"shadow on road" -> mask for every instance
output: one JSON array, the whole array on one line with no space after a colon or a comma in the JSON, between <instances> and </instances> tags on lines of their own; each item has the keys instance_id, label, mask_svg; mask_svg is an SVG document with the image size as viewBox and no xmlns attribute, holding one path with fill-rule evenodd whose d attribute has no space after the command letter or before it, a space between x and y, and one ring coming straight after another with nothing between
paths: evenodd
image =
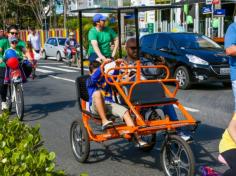
<instances>
[{"instance_id":1,"label":"shadow on road","mask_svg":"<svg viewBox=\"0 0 236 176\"><path fill-rule=\"evenodd\" d=\"M142 167L155 169L162 170L160 163L160 146L162 142L161 136L159 135L157 144L152 151L148 152L144 152L135 148L133 144L128 142L124 140L119 140L109 141L104 145L104 149L92 149L89 159L89 163L94 163L103 161L109 159L113 161L120 162L127 165L134 165L134 163L136 167ZM200 175L200 166L209 166L217 170L224 170L225 167L220 164L217 159L218 153L218 145L222 135L224 131L224 129L211 126L204 124L200 125L195 137L194 136L195 142L190 145L194 154L196 162L196 175Z\"/></svg>"},{"instance_id":2,"label":"shadow on road","mask_svg":"<svg viewBox=\"0 0 236 176\"><path fill-rule=\"evenodd\" d=\"M70 108L75 106L76 102L75 100L72 100L68 101L64 101L48 103L34 104L25 106L25 112L28 112L26 113L30 114L30 118L27 118L29 115L26 117L25 116L24 121L33 121L37 120L42 119L48 116L49 113L64 110L62 109Z\"/></svg>"},{"instance_id":3,"label":"shadow on road","mask_svg":"<svg viewBox=\"0 0 236 176\"><path fill-rule=\"evenodd\" d=\"M192 85L191 89L202 90L210 90L214 91L223 90L227 90L231 89L231 86L223 86L223 84L221 83L203 83L199 84L196 84Z\"/></svg>"},{"instance_id":4,"label":"shadow on road","mask_svg":"<svg viewBox=\"0 0 236 176\"><path fill-rule=\"evenodd\" d=\"M211 126L204 124L203 124L199 126L199 128L196 134L195 141L192 145L191 143L191 147L194 153L196 161L196 168L198 175L201 166L209 166L217 170L217 169L221 171L224 166L220 163L219 163L217 158L219 153L218 147L219 143L220 140L224 131L224 129ZM219 167L222 167L220 170Z\"/></svg>"}]
</instances>

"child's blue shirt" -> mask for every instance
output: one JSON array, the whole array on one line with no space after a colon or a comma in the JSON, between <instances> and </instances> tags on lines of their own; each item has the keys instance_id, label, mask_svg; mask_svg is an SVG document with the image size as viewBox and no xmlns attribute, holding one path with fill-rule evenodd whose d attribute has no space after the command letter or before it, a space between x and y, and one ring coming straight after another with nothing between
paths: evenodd
<instances>
[{"instance_id":1,"label":"child's blue shirt","mask_svg":"<svg viewBox=\"0 0 236 176\"><path fill-rule=\"evenodd\" d=\"M105 77L101 77L101 69L100 67L87 79L86 86L88 91L89 97L89 106L93 105L92 104L92 97L94 92L98 90L101 90L104 97L105 101L112 102L114 102L112 98L112 89L110 85L106 83ZM116 75L120 72L117 70L115 70L113 74L114 75Z\"/></svg>"}]
</instances>

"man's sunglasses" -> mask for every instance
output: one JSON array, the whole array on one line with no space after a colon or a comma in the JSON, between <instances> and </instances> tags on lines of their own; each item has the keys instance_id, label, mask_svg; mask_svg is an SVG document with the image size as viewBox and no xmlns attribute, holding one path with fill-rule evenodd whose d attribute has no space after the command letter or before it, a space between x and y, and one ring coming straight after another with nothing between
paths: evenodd
<instances>
[{"instance_id":1,"label":"man's sunglasses","mask_svg":"<svg viewBox=\"0 0 236 176\"><path fill-rule=\"evenodd\" d=\"M11 44L17 44L19 42L15 41L12 41Z\"/></svg>"},{"instance_id":2,"label":"man's sunglasses","mask_svg":"<svg viewBox=\"0 0 236 176\"><path fill-rule=\"evenodd\" d=\"M137 47L128 47L132 50L137 50Z\"/></svg>"},{"instance_id":3,"label":"man's sunglasses","mask_svg":"<svg viewBox=\"0 0 236 176\"><path fill-rule=\"evenodd\" d=\"M13 34L18 35L18 32L10 32L11 35L15 35Z\"/></svg>"}]
</instances>

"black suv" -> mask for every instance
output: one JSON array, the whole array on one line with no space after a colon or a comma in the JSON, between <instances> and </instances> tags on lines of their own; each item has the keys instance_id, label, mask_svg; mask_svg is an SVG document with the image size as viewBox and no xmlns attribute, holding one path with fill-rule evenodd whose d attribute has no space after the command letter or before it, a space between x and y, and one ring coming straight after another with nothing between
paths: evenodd
<instances>
[{"instance_id":1,"label":"black suv","mask_svg":"<svg viewBox=\"0 0 236 176\"><path fill-rule=\"evenodd\" d=\"M189 88L193 83L215 81L220 81L226 86L230 86L229 66L228 61L229 59L226 55L223 49L216 43L214 41L203 35L194 33L153 33L155 34L144 35L140 40L140 48L141 56L152 59L158 59L162 58L170 70L171 76L179 80L179 84L181 89L185 89Z\"/></svg>"}]
</instances>

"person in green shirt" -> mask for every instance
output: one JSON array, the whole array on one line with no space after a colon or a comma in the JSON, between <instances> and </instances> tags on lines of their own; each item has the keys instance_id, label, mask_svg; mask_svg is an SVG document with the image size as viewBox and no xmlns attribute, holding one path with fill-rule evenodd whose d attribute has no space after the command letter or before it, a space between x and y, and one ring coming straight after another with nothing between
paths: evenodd
<instances>
[{"instance_id":1,"label":"person in green shirt","mask_svg":"<svg viewBox=\"0 0 236 176\"><path fill-rule=\"evenodd\" d=\"M94 27L91 28L88 34L89 46L88 53L89 57L89 61L91 62L98 59L99 57L99 61L103 61L107 59L108 58L112 58L115 56L118 46L118 38L116 33L110 28L106 26L105 27L106 17L101 14L97 14L93 17ZM112 52L111 50L111 43L114 42L114 48Z\"/></svg>"},{"instance_id":2,"label":"person in green shirt","mask_svg":"<svg viewBox=\"0 0 236 176\"><path fill-rule=\"evenodd\" d=\"M14 37L18 38L18 27L15 25L10 25L8 29L8 38L0 40L0 93L2 102L1 105L2 110L8 109L8 105L6 101L7 90L7 86L4 82L6 68L6 64L5 64L3 56L4 56L5 51L11 47L11 45L9 41L10 38ZM26 51L26 47L25 43L21 40L18 39L18 44L17 42L16 50L18 53L21 59L23 59L24 54Z\"/></svg>"}]
</instances>

